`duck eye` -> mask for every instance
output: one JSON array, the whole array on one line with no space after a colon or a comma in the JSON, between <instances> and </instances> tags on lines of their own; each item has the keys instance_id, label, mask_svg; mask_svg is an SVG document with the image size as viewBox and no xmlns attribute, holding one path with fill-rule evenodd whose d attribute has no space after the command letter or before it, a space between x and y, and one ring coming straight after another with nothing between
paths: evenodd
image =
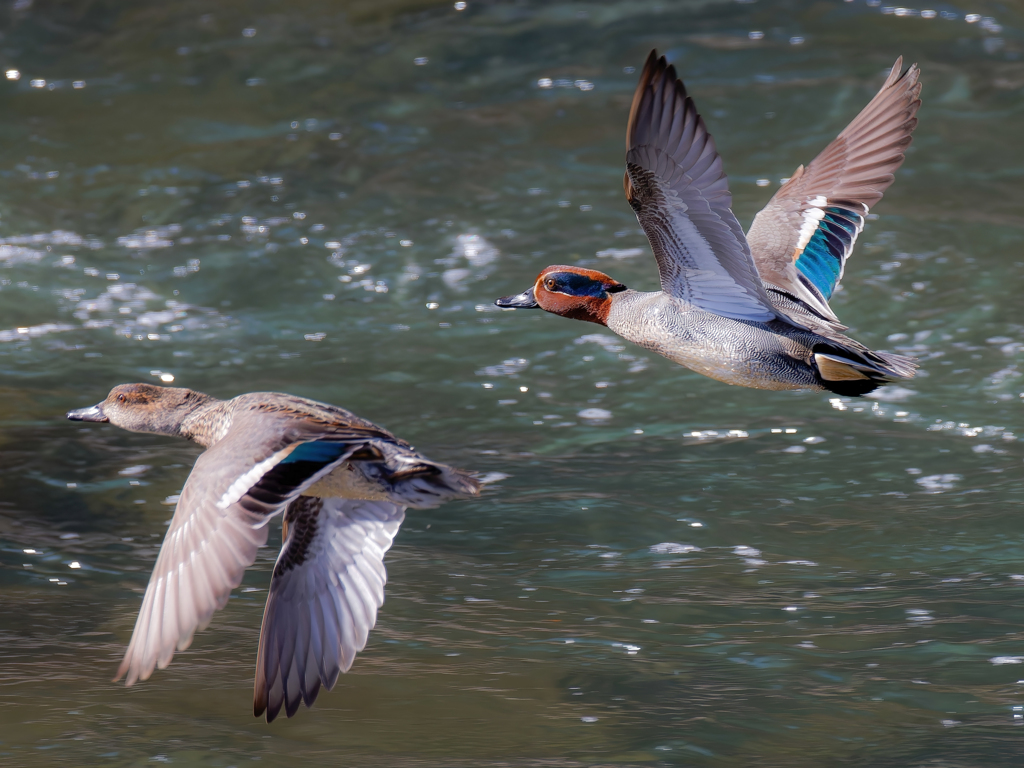
<instances>
[{"instance_id":1,"label":"duck eye","mask_svg":"<svg viewBox=\"0 0 1024 768\"><path fill-rule=\"evenodd\" d=\"M545 287L549 290L554 290L557 284L553 278L547 278L545 281Z\"/></svg>"},{"instance_id":2,"label":"duck eye","mask_svg":"<svg viewBox=\"0 0 1024 768\"><path fill-rule=\"evenodd\" d=\"M118 402L124 403L127 399L125 395L120 393L117 397Z\"/></svg>"}]
</instances>

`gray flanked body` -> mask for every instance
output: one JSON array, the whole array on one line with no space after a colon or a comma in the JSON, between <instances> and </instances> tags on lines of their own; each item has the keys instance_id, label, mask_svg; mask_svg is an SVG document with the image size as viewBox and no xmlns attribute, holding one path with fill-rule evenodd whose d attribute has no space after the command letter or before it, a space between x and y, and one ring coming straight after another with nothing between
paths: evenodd
<instances>
[{"instance_id":1,"label":"gray flanked body","mask_svg":"<svg viewBox=\"0 0 1024 768\"><path fill-rule=\"evenodd\" d=\"M608 314L606 326L623 338L707 377L729 384L768 390L831 389L820 375L824 356L840 348L846 356L844 363L876 366L882 363L899 376L913 376L913 368L904 358L871 351L856 341L829 329L827 335L813 332L781 319L762 322L724 318L663 292L642 292L627 290L616 295ZM798 317L799 307L791 304L786 309ZM805 315L803 319L811 326L815 318ZM769 286L769 294L775 299L779 294Z\"/></svg>"},{"instance_id":2,"label":"gray flanked body","mask_svg":"<svg viewBox=\"0 0 1024 768\"><path fill-rule=\"evenodd\" d=\"M813 356L811 349L817 337L783 322L760 323L721 317L662 292L639 292L630 290L616 295L608 316L607 327L623 338L703 375L725 383L766 390L823 389L811 363Z\"/></svg>"},{"instance_id":3,"label":"gray flanked body","mask_svg":"<svg viewBox=\"0 0 1024 768\"><path fill-rule=\"evenodd\" d=\"M481 485L467 473L432 461L384 429L341 408L282 393L251 393L225 401L185 389L133 384L115 387L102 403L67 414L72 420L108 422L129 430L185 437L205 447L183 487L149 582L127 652L118 673L130 685L167 666L176 650L188 648L195 631L206 626L217 609L222 608L267 539L269 520L283 512L283 543L271 582L261 632L254 690L254 713L273 720L282 708L292 717L301 702L311 706L321 686L330 689L364 647L383 601L386 576L383 559L409 507L432 507L446 500L477 495Z\"/></svg>"}]
</instances>

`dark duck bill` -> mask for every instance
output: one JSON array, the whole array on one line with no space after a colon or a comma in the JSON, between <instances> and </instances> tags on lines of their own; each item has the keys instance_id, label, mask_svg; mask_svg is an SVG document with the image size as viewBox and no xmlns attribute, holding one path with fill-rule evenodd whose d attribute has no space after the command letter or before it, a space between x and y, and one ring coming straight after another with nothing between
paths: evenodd
<instances>
[{"instance_id":1,"label":"dark duck bill","mask_svg":"<svg viewBox=\"0 0 1024 768\"><path fill-rule=\"evenodd\" d=\"M522 293L517 295L502 297L494 301L498 307L505 308L523 309L530 308L538 308L539 306L536 300L533 286Z\"/></svg>"},{"instance_id":2,"label":"dark duck bill","mask_svg":"<svg viewBox=\"0 0 1024 768\"><path fill-rule=\"evenodd\" d=\"M67 419L78 421L107 423L108 419L98 404L90 407L69 411L66 415Z\"/></svg>"}]
</instances>

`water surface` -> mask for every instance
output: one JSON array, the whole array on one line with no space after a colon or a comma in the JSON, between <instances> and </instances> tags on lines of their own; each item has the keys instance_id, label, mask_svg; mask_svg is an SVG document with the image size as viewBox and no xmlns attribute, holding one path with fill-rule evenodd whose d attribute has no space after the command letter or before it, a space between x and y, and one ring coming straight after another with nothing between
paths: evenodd
<instances>
[{"instance_id":1,"label":"water surface","mask_svg":"<svg viewBox=\"0 0 1024 768\"><path fill-rule=\"evenodd\" d=\"M383 0L340 3L14 3L3 11L2 65L20 76L0 83L0 758L9 765L293 765L296 758L357 766L818 765L927 766L1018 765L1024 731L1024 577L1020 424L1024 351L1023 155L1024 21L1003 3L941 3L929 14L856 0L728 2L471 2L460 12L450 3ZM340 404L383 424L439 460L506 477L479 499L411 513L388 557L388 597L365 652L314 709L268 726L249 714L258 629L280 528L224 611L169 668L129 690L109 682L127 642L161 537L198 448L184 442L63 421L64 411L99 401L114 383L168 380L226 398L248 390L280 390ZM677 64L719 144L744 226L798 164L808 162L872 96L898 54L921 64L924 105L908 160L861 238L833 307L860 341L920 358L919 377L863 400L728 388L620 341L604 329L535 312L498 312L492 298L523 290L547 263L584 263L641 290L657 286L655 265L621 190L624 128L637 68L655 45Z\"/></svg>"}]
</instances>

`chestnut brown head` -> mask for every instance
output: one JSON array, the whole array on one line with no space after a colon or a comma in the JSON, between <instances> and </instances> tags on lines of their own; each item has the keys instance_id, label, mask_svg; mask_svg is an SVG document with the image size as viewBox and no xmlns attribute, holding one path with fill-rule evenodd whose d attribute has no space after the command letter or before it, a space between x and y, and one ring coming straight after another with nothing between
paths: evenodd
<instances>
[{"instance_id":1,"label":"chestnut brown head","mask_svg":"<svg viewBox=\"0 0 1024 768\"><path fill-rule=\"evenodd\" d=\"M573 266L553 265L543 270L531 288L521 294L497 299L496 305L503 308L539 308L558 315L605 325L613 294L624 291L628 288L602 272Z\"/></svg>"}]
</instances>

